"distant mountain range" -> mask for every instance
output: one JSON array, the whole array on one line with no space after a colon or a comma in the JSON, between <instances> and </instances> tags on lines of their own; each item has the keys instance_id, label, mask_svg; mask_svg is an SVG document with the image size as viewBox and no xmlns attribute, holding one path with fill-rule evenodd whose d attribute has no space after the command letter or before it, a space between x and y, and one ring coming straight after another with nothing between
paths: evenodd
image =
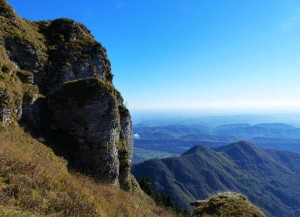
<instances>
[{"instance_id":1,"label":"distant mountain range","mask_svg":"<svg viewBox=\"0 0 300 217\"><path fill-rule=\"evenodd\" d=\"M211 127L215 127L223 125L234 124L247 123L253 125L263 123L285 123L300 127L300 113L273 114L269 115L257 115L253 114L237 115L225 115L211 116L207 115L205 116L201 115L184 113L182 114L175 114L169 111L168 113L160 114L150 114L144 113L140 114L136 112L132 112L133 125L137 127L148 126L152 127L172 125L203 125Z\"/></svg>"},{"instance_id":2,"label":"distant mountain range","mask_svg":"<svg viewBox=\"0 0 300 217\"><path fill-rule=\"evenodd\" d=\"M286 124L278 123L274 123L270 124L258 124L251 126L253 125L245 124L238 124L226 125L220 126L215 129L214 129L213 133L219 135L227 135L245 139L250 139L254 137L276 138L285 139L300 139L300 128L295 128L294 126Z\"/></svg>"},{"instance_id":3,"label":"distant mountain range","mask_svg":"<svg viewBox=\"0 0 300 217\"><path fill-rule=\"evenodd\" d=\"M167 157L180 155L192 147L199 144L210 147L215 147L225 145L242 140L246 140L256 144L258 147L280 150L285 150L300 153L300 128L297 128L291 125L280 123L268 123L266 124L257 124L253 125L247 124L233 124L214 127L196 124L186 125L149 126L144 125L134 127L134 131L138 136L135 140L135 149L133 161L136 163L149 159L157 157Z\"/></svg>"},{"instance_id":4,"label":"distant mountain range","mask_svg":"<svg viewBox=\"0 0 300 217\"><path fill-rule=\"evenodd\" d=\"M195 146L180 156L161 159L152 159L139 164L133 165L132 172L138 180L143 176L151 178L155 190L173 197L175 204L182 207L189 207L189 202L198 199L205 199L218 192L229 191L239 192L247 195L252 202L262 208L268 216L285 217L289 216L292 217L300 217L300 155L291 152L270 150L261 149L248 142L238 142L216 148L209 148L201 146Z\"/></svg>"},{"instance_id":5,"label":"distant mountain range","mask_svg":"<svg viewBox=\"0 0 300 217\"><path fill-rule=\"evenodd\" d=\"M251 139L257 137L271 138L290 139L296 139L300 140L300 128L295 127L291 125L282 123L268 123L264 124L258 124L254 125L246 124L236 124L222 125L215 127L211 127L203 125L173 125L145 127L146 126L138 127L134 127L134 132L138 134L142 139L165 139L163 140L172 139L190 139L196 135L201 136L207 135L214 136L214 138L222 136L221 140L227 140L223 142L230 140L239 139Z\"/></svg>"}]
</instances>

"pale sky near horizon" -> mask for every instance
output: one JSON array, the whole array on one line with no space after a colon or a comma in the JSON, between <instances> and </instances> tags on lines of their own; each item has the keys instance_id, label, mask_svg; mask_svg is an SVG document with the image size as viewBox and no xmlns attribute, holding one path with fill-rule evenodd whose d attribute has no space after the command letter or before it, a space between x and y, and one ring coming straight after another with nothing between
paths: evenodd
<instances>
[{"instance_id":1,"label":"pale sky near horizon","mask_svg":"<svg viewBox=\"0 0 300 217\"><path fill-rule=\"evenodd\" d=\"M292 0L181 0L88 0L84 1L68 0L53 0L49 1L31 0L26 1L14 0L7 0L21 16L31 20L52 19L62 17L69 17L86 25L94 35L107 49L114 75L114 84L119 89L128 105L132 111L139 111L180 110L184 111L197 110L205 112L247 113L268 112L300 112L300 1Z\"/></svg>"}]
</instances>

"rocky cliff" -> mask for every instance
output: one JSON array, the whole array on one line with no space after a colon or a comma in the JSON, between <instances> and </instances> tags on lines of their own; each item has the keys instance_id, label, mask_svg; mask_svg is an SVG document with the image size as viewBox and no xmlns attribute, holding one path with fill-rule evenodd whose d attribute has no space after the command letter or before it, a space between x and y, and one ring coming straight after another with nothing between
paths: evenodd
<instances>
[{"instance_id":1,"label":"rocky cliff","mask_svg":"<svg viewBox=\"0 0 300 217\"><path fill-rule=\"evenodd\" d=\"M50 21L33 22L20 18L4 0L0 0L0 120L2 125L26 125L30 131L46 137L51 138L51 146L67 159L71 168L81 171L93 177L98 181L112 184L126 190L131 190L130 167L133 147L132 126L130 114L123 102L122 96L115 88L112 82L113 76L105 48L94 38L86 27L72 20L66 19L61 19Z\"/></svg>"}]
</instances>

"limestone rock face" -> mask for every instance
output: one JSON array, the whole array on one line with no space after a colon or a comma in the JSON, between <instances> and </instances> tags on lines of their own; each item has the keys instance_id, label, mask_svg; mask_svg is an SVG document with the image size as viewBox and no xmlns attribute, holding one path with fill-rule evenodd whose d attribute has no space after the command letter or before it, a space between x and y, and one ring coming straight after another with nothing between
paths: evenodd
<instances>
[{"instance_id":1,"label":"limestone rock face","mask_svg":"<svg viewBox=\"0 0 300 217\"><path fill-rule=\"evenodd\" d=\"M94 78L98 78L98 79L111 82L112 80L112 75L109 61L106 55L106 51L104 47L94 39L89 30L85 26L68 19L57 19L59 20L38 22L37 23L40 33L44 34L48 50L47 54L48 56L48 63L43 73L38 73L35 80L39 83L44 83L44 91L49 92L54 92L66 82L79 79Z\"/></svg>"},{"instance_id":2,"label":"limestone rock face","mask_svg":"<svg viewBox=\"0 0 300 217\"><path fill-rule=\"evenodd\" d=\"M8 105L9 101L8 96L8 90L4 88L0 89L0 121L5 124L7 124L11 123L11 119L10 117L11 113L11 109L9 109Z\"/></svg>"},{"instance_id":3,"label":"limestone rock face","mask_svg":"<svg viewBox=\"0 0 300 217\"><path fill-rule=\"evenodd\" d=\"M95 79L81 80L69 83L57 92L49 96L48 100L48 104L51 121L50 127L53 131L60 132L64 132L65 141L70 143L70 148L75 155L71 156L71 162L75 167L84 171L102 181L118 184L119 169L119 162L117 148L121 131L118 110L118 106L113 87L105 82Z\"/></svg>"},{"instance_id":4,"label":"limestone rock face","mask_svg":"<svg viewBox=\"0 0 300 217\"><path fill-rule=\"evenodd\" d=\"M98 42L94 38L85 26L69 19L61 19L50 21L31 22L20 18L4 0L0 0L0 122L4 125L15 123L23 123L33 131L38 130L40 134L46 133L52 138L59 153L68 160L71 168L79 170L93 177L98 181L108 183L127 190L131 190L130 168L133 148L132 124L129 112L125 106L121 95L115 88L112 82L113 76L105 48Z\"/></svg>"}]
</instances>

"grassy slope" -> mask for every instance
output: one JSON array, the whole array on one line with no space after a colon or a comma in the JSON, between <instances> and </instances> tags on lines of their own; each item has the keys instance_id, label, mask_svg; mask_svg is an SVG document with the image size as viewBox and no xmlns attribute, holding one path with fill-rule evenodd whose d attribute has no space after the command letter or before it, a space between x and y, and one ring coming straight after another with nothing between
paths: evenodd
<instances>
[{"instance_id":1,"label":"grassy slope","mask_svg":"<svg viewBox=\"0 0 300 217\"><path fill-rule=\"evenodd\" d=\"M126 192L118 190L106 185L96 183L92 180L79 174L71 173L67 171L66 163L63 159L56 157L52 151L37 140L33 138L21 128L17 126L14 126L5 128L1 127L0 134L0 216L40 216L44 215L57 216L144 216L173 216L169 212L156 206L153 201L138 190L134 192Z\"/></svg>"},{"instance_id":2,"label":"grassy slope","mask_svg":"<svg viewBox=\"0 0 300 217\"><path fill-rule=\"evenodd\" d=\"M259 208L250 203L248 199L244 195L228 192L215 195L208 200L198 201L193 204L197 207L194 215L194 217L266 217Z\"/></svg>"}]
</instances>

